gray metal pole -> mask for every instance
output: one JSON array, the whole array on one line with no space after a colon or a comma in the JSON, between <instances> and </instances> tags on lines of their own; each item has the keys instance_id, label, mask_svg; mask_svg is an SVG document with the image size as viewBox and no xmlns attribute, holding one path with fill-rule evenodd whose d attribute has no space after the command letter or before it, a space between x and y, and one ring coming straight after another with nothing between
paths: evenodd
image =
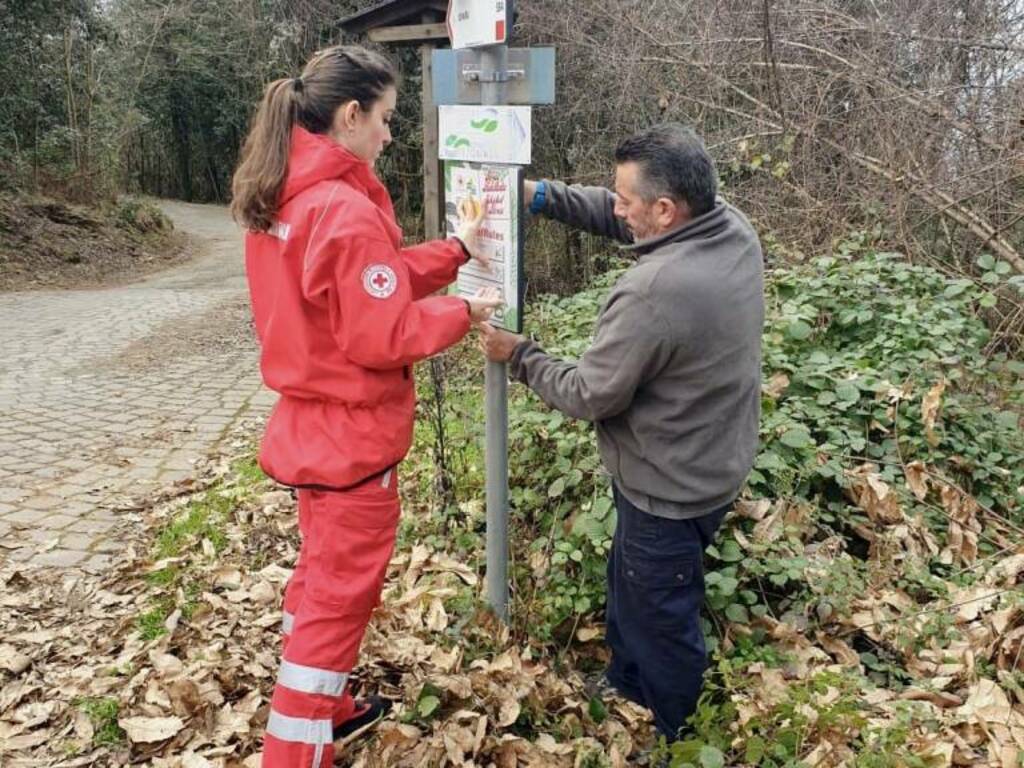
<instances>
[{"instance_id":1,"label":"gray metal pole","mask_svg":"<svg viewBox=\"0 0 1024 768\"><path fill-rule=\"evenodd\" d=\"M497 615L505 622L508 618L508 463L507 364L487 361L485 375L486 450L485 456L487 513L486 518L487 599ZM503 75L507 70L507 45L481 47L479 61L482 80L482 104L487 105L499 105L506 101L506 90Z\"/></svg>"}]
</instances>

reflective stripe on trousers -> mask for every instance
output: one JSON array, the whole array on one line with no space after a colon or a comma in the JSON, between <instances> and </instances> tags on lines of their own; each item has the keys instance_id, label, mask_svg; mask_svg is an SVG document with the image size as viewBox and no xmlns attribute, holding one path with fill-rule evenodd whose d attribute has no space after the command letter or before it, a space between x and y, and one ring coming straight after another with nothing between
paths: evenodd
<instances>
[{"instance_id":1,"label":"reflective stripe on trousers","mask_svg":"<svg viewBox=\"0 0 1024 768\"><path fill-rule=\"evenodd\" d=\"M330 719L315 720L304 718L294 718L283 715L271 710L266 727L266 735L287 743L299 745L301 750L312 746L312 754L309 765L319 768L323 761L324 754L332 743L333 726ZM263 765L267 764L266 757Z\"/></svg>"},{"instance_id":2,"label":"reflective stripe on trousers","mask_svg":"<svg viewBox=\"0 0 1024 768\"><path fill-rule=\"evenodd\" d=\"M348 677L346 673L308 667L282 659L277 680L277 684L298 692L338 697L342 695Z\"/></svg>"}]
</instances>

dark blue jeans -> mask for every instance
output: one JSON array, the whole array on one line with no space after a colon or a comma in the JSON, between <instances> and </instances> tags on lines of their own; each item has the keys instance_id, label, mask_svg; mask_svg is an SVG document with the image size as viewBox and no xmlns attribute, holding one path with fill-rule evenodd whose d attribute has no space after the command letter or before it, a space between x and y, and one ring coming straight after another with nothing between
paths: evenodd
<instances>
[{"instance_id":1,"label":"dark blue jeans","mask_svg":"<svg viewBox=\"0 0 1024 768\"><path fill-rule=\"evenodd\" d=\"M606 677L622 695L653 711L656 728L673 742L687 718L695 711L707 662L701 617L704 596L703 551L711 542L725 514L732 505L695 519L673 520L657 517L636 508L614 487L614 495L618 518L607 570L606 640L613 654Z\"/></svg>"}]
</instances>

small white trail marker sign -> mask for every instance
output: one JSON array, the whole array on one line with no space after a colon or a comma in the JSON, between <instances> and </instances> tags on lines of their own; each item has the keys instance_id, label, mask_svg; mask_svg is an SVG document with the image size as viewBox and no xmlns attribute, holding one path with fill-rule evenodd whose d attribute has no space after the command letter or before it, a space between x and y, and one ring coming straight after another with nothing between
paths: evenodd
<instances>
[{"instance_id":1,"label":"small white trail marker sign","mask_svg":"<svg viewBox=\"0 0 1024 768\"><path fill-rule=\"evenodd\" d=\"M450 0L447 18L447 23L452 49L458 49L503 44L507 41L510 24L511 3L504 0Z\"/></svg>"}]
</instances>

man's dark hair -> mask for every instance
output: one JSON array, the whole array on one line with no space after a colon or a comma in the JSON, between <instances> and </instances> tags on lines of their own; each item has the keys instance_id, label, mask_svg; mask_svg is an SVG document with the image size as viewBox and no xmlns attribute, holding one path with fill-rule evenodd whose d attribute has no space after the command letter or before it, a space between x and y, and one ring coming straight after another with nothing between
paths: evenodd
<instances>
[{"instance_id":1,"label":"man's dark hair","mask_svg":"<svg viewBox=\"0 0 1024 768\"><path fill-rule=\"evenodd\" d=\"M697 217L713 209L717 191L717 176L714 162L708 153L702 140L693 130L679 123L663 123L641 131L625 139L616 148L614 157L617 164L636 162L640 169L640 188L638 192L646 202L652 202L660 197L667 197L677 202L686 202L692 216Z\"/></svg>"}]
</instances>

